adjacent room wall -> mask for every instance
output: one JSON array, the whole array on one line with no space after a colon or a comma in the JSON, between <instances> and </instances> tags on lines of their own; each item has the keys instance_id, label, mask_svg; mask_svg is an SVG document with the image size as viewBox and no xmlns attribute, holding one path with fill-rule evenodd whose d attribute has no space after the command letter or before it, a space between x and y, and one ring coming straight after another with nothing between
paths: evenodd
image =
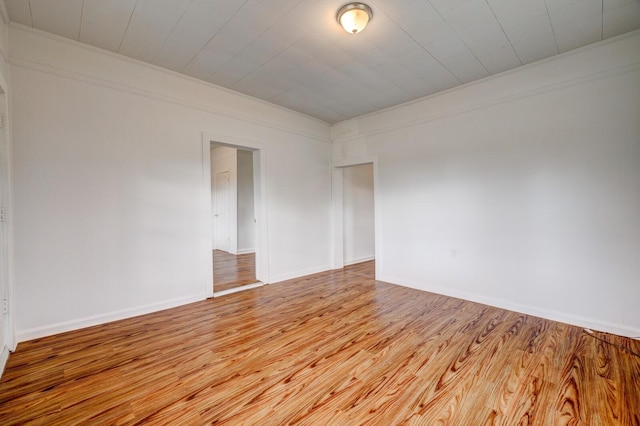
<instances>
[{"instance_id":1,"label":"adjacent room wall","mask_svg":"<svg viewBox=\"0 0 640 426\"><path fill-rule=\"evenodd\" d=\"M237 150L237 243L237 254L250 253L254 253L256 249L256 230L255 221L254 188L253 155L251 151Z\"/></svg>"},{"instance_id":2,"label":"adjacent room wall","mask_svg":"<svg viewBox=\"0 0 640 426\"><path fill-rule=\"evenodd\" d=\"M352 264L374 259L375 255L374 201L373 164L364 164L362 165L343 167L343 234L344 242L343 253L345 265Z\"/></svg>"},{"instance_id":3,"label":"adjacent room wall","mask_svg":"<svg viewBox=\"0 0 640 426\"><path fill-rule=\"evenodd\" d=\"M637 304L640 291L640 32L635 32L446 92L333 126L335 162L344 163L346 159L372 156L378 159L376 191L380 227L376 238L383 249L376 259L379 269L378 279L629 336L640 336L640 317Z\"/></svg>"},{"instance_id":4,"label":"adjacent room wall","mask_svg":"<svg viewBox=\"0 0 640 426\"><path fill-rule=\"evenodd\" d=\"M211 150L211 164L212 208L215 213L215 182L216 174L220 172L229 171L230 175L230 240L226 248L216 246L216 233L215 228L216 218L212 217L212 240L214 249L223 249L233 254L251 253L255 252L255 227L253 157L253 152L224 146L214 146Z\"/></svg>"},{"instance_id":5,"label":"adjacent room wall","mask_svg":"<svg viewBox=\"0 0 640 426\"><path fill-rule=\"evenodd\" d=\"M325 123L236 93L93 48L18 26L10 27L14 115L16 332L20 341L203 299L211 284L205 281L211 267L210 242L208 208L204 201L210 189L203 177L203 133L210 132L262 143L261 156L266 173L268 233L285 237L269 239L267 283L329 269L331 165L330 127Z\"/></svg>"}]
</instances>

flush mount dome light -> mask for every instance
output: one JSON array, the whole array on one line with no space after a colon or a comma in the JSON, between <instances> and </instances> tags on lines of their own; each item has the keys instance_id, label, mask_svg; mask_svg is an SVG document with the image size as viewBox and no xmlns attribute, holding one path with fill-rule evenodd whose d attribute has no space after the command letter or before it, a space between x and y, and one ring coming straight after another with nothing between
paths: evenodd
<instances>
[{"instance_id":1,"label":"flush mount dome light","mask_svg":"<svg viewBox=\"0 0 640 426\"><path fill-rule=\"evenodd\" d=\"M346 4L339 9L337 15L337 20L348 33L355 34L363 30L373 16L372 9L366 4L354 2Z\"/></svg>"}]
</instances>

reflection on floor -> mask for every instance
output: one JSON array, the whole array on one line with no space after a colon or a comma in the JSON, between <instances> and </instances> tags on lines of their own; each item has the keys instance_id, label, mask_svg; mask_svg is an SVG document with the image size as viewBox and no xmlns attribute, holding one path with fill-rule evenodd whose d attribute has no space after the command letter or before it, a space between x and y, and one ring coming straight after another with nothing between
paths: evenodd
<instances>
[{"instance_id":1,"label":"reflection on floor","mask_svg":"<svg viewBox=\"0 0 640 426\"><path fill-rule=\"evenodd\" d=\"M347 273L358 275L366 278L375 279L375 260L371 260L369 261L362 262L355 264L349 265L344 267L344 272L349 272Z\"/></svg>"},{"instance_id":2,"label":"reflection on floor","mask_svg":"<svg viewBox=\"0 0 640 426\"><path fill-rule=\"evenodd\" d=\"M235 255L219 250L213 250L214 291L219 292L239 287L257 282L255 271L255 253Z\"/></svg>"}]
</instances>

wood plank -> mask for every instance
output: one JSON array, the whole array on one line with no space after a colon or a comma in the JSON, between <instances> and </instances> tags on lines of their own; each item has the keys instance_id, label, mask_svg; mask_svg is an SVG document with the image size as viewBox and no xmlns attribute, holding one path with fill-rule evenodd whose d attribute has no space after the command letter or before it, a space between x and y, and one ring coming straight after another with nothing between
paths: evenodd
<instances>
[{"instance_id":1,"label":"wood plank","mask_svg":"<svg viewBox=\"0 0 640 426\"><path fill-rule=\"evenodd\" d=\"M640 426L640 358L629 352L640 353L640 341L601 333L587 334L580 328L470 302L374 281L374 261L357 265L108 324L21 343L10 357L0 384L0 424L198 424L395 425L469 424L486 425L528 424L533 425L572 424Z\"/></svg>"},{"instance_id":2,"label":"wood plank","mask_svg":"<svg viewBox=\"0 0 640 426\"><path fill-rule=\"evenodd\" d=\"M257 283L255 268L255 253L251 253L236 255L219 250L213 250L214 291L218 292L239 287L245 285Z\"/></svg>"}]
</instances>

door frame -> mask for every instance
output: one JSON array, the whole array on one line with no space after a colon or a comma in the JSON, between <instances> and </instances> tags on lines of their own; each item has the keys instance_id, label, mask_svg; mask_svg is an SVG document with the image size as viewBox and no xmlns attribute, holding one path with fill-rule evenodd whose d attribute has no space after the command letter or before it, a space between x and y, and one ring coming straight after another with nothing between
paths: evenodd
<instances>
[{"instance_id":1,"label":"door frame","mask_svg":"<svg viewBox=\"0 0 640 426\"><path fill-rule=\"evenodd\" d=\"M350 159L336 160L333 161L332 175L332 206L333 238L331 258L332 262L332 269L340 269L344 267L344 229L343 225L344 209L343 199L344 185L343 170L347 167L368 164L373 164L374 218L374 239L375 277L380 276L380 269L382 252L381 249L381 225L380 200L378 186L378 160L377 156L365 156Z\"/></svg>"},{"instance_id":2,"label":"door frame","mask_svg":"<svg viewBox=\"0 0 640 426\"><path fill-rule=\"evenodd\" d=\"M15 336L14 313L15 304L13 300L14 290L13 267L13 207L13 189L12 185L13 179L13 166L12 161L13 151L10 110L10 98L9 87L2 73L0 73L0 91L4 97L0 111L3 115L3 126L0 130L3 134L3 141L7 163L1 165L6 168L6 185L2 190L0 203L4 209L5 219L1 224L3 235L3 255L6 260L0 285L2 288L0 292L6 300L7 314L0 309L0 313L3 317L2 325L4 341L0 341L0 376L4 372L4 368L10 352L15 351L17 344ZM4 305L5 301L0 301L0 305Z\"/></svg>"},{"instance_id":3,"label":"door frame","mask_svg":"<svg viewBox=\"0 0 640 426\"><path fill-rule=\"evenodd\" d=\"M260 142L212 132L202 132L202 182L203 192L202 196L203 210L206 214L206 219L203 224L203 248L204 264L206 268L204 272L205 297L214 297L212 246L211 162L210 155L210 147L212 143L233 148L253 151L254 199L254 206L256 222L256 279L264 284L268 284L270 280L269 265L269 242L267 204L267 150L264 144Z\"/></svg>"}]
</instances>

